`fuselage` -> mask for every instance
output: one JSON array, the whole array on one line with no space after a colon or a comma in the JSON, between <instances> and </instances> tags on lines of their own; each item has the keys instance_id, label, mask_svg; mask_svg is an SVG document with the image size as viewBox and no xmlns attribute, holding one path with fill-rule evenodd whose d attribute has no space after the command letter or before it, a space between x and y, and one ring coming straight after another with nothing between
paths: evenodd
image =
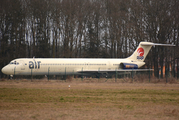
<instances>
[{"instance_id":1,"label":"fuselage","mask_svg":"<svg viewBox=\"0 0 179 120\"><path fill-rule=\"evenodd\" d=\"M103 58L98 59L86 58L87 59L81 58L21 58L13 60L7 65L1 69L4 74L11 75L67 75L71 74L73 75L77 74L90 73L108 72L125 71L129 71L135 69L142 67L145 63L144 61L148 53L152 46L156 45L161 46L175 46L175 45L146 42L140 42L139 46L137 48L131 56L127 58L121 59L101 59Z\"/></svg>"},{"instance_id":2,"label":"fuselage","mask_svg":"<svg viewBox=\"0 0 179 120\"><path fill-rule=\"evenodd\" d=\"M66 58L68 59L62 58L20 58L18 59L12 60L10 63L3 68L2 67L2 71L4 74L11 75L66 75L71 74L75 75L76 74L80 74L79 71L81 72L86 71L103 71L121 69L120 66L121 63L129 63L129 65L126 66L130 68L130 63L135 64L136 64L138 68L144 65L146 63L142 62L134 62L130 60L126 59L91 59L85 58L87 59L81 58Z\"/></svg>"}]
</instances>

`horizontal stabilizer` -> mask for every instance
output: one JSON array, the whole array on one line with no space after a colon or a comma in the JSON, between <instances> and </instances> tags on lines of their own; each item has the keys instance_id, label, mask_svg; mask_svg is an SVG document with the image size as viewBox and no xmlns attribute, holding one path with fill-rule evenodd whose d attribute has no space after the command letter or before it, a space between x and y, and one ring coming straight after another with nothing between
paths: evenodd
<instances>
[{"instance_id":1,"label":"horizontal stabilizer","mask_svg":"<svg viewBox=\"0 0 179 120\"><path fill-rule=\"evenodd\" d=\"M141 43L141 45L146 46L150 45L155 46L174 46L176 45L168 44L164 44L156 43L144 42L145 43Z\"/></svg>"}]
</instances>

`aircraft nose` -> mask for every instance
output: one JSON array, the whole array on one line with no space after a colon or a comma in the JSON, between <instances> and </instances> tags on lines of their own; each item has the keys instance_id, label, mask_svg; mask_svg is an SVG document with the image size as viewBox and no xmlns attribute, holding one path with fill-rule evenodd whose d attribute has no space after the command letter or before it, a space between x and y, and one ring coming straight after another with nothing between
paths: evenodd
<instances>
[{"instance_id":1,"label":"aircraft nose","mask_svg":"<svg viewBox=\"0 0 179 120\"><path fill-rule=\"evenodd\" d=\"M8 66L4 66L6 67L3 67L1 71L3 72L1 73L8 74L9 76L10 72L11 72L9 67Z\"/></svg>"},{"instance_id":2,"label":"aircraft nose","mask_svg":"<svg viewBox=\"0 0 179 120\"><path fill-rule=\"evenodd\" d=\"M6 66L4 67L3 67L1 71L2 71L2 73L6 74L7 72Z\"/></svg>"}]
</instances>

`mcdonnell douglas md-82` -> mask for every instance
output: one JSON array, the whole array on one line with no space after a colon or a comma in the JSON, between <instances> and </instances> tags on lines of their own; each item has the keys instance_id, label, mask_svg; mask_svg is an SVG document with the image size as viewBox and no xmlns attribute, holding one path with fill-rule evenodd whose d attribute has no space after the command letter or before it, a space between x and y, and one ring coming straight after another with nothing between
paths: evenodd
<instances>
[{"instance_id":1,"label":"mcdonnell douglas md-82","mask_svg":"<svg viewBox=\"0 0 179 120\"><path fill-rule=\"evenodd\" d=\"M98 73L104 74L103 73L107 74L108 72L125 71L143 71L143 69L137 69L141 67L146 63L144 61L148 53L152 46L158 45L161 46L175 46L175 45L146 42L140 42L139 46L137 48L131 56L127 58L119 59L98 59L78 58L28 58L21 58L13 60L7 65L1 69L4 74L11 75L88 75Z\"/></svg>"}]
</instances>

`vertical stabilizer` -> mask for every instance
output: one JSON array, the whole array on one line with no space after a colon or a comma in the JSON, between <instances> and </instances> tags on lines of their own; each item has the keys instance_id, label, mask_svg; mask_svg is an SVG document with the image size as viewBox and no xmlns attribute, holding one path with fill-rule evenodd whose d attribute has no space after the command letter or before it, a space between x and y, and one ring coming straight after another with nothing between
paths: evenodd
<instances>
[{"instance_id":1,"label":"vertical stabilizer","mask_svg":"<svg viewBox=\"0 0 179 120\"><path fill-rule=\"evenodd\" d=\"M158 45L159 46L174 46L176 45L167 44L163 44L148 42L140 42L139 46L137 48L131 56L126 59L129 59L133 61L143 62L148 54L152 46Z\"/></svg>"}]
</instances>

